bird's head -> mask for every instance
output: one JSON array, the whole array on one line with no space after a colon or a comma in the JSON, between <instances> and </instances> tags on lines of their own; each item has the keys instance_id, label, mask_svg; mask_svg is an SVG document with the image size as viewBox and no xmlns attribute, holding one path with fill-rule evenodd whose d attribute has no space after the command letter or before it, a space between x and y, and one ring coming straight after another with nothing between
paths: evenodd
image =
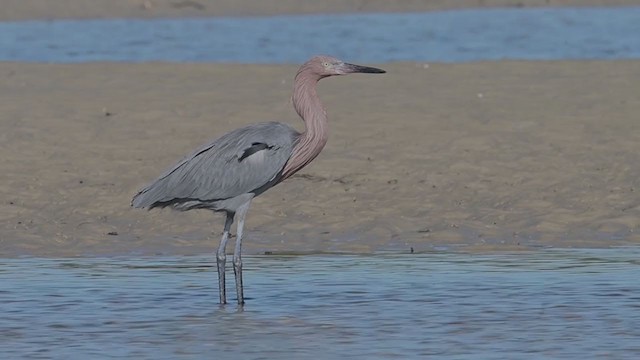
<instances>
[{"instance_id":1,"label":"bird's head","mask_svg":"<svg viewBox=\"0 0 640 360\"><path fill-rule=\"evenodd\" d=\"M377 68L351 64L330 56L315 56L308 61L301 67L300 71L308 71L321 78L338 75L344 75L354 73L386 73L386 71Z\"/></svg>"}]
</instances>

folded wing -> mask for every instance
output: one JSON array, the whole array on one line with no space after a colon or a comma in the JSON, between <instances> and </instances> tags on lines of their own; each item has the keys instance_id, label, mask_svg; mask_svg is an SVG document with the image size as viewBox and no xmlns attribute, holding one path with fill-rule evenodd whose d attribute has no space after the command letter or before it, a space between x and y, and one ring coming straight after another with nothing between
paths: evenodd
<instances>
[{"instance_id":1,"label":"folded wing","mask_svg":"<svg viewBox=\"0 0 640 360\"><path fill-rule=\"evenodd\" d=\"M253 125L235 130L201 147L167 171L151 184L143 189L133 198L132 206L142 208L164 207L190 201L209 202L227 199L258 190L271 183L279 174L291 155L293 147L299 133L287 125L275 122L270 122Z\"/></svg>"}]
</instances>

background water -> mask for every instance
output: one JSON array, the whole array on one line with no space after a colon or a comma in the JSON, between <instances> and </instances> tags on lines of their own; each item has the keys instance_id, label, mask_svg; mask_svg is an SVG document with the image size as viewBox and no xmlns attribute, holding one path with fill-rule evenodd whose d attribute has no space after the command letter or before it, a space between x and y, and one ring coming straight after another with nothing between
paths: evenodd
<instances>
[{"instance_id":1,"label":"background water","mask_svg":"<svg viewBox=\"0 0 640 360\"><path fill-rule=\"evenodd\" d=\"M508 59L617 59L640 58L640 7L621 8L483 9L423 13L320 15L228 18L134 20L130 19L31 21L0 23L0 60L47 62L126 61L229 62L254 63L301 63L314 54L330 54L353 61L376 63L395 61L426 61L453 62Z\"/></svg>"},{"instance_id":2,"label":"background water","mask_svg":"<svg viewBox=\"0 0 640 360\"><path fill-rule=\"evenodd\" d=\"M634 248L603 250L559 250L497 255L446 254L354 256L261 256L245 258L245 292L249 298L242 312L233 303L221 308L217 303L216 273L210 257L34 259L0 259L0 353L3 359L28 358L78 359L120 357L142 359L213 358L236 359L335 359L344 358L377 359L441 357L485 359L568 359L587 358L638 359L640 355L640 249Z\"/></svg>"}]
</instances>

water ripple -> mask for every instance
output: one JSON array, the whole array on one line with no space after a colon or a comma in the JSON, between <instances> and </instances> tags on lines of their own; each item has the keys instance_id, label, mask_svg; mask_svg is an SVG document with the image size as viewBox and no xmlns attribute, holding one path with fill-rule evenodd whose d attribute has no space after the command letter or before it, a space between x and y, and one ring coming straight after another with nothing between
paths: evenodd
<instances>
[{"instance_id":1,"label":"water ripple","mask_svg":"<svg viewBox=\"0 0 640 360\"><path fill-rule=\"evenodd\" d=\"M639 248L602 250L570 250L507 254L437 254L358 256L262 256L246 258L246 293L250 296L243 312L232 305L220 307L217 302L216 276L211 257L118 258L45 259L31 258L0 260L0 322L0 352L9 358L77 358L114 357L168 359L220 356L245 359L334 358L390 359L441 356L484 358L575 358L579 357L636 358L640 350L640 277Z\"/></svg>"}]
</instances>

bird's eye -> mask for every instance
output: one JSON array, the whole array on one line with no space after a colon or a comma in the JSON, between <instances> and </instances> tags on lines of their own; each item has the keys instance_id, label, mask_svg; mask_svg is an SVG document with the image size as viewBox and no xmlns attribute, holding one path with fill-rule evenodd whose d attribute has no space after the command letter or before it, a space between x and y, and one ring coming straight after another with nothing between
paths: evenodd
<instances>
[{"instance_id":1,"label":"bird's eye","mask_svg":"<svg viewBox=\"0 0 640 360\"><path fill-rule=\"evenodd\" d=\"M328 68L330 64L327 62L323 62L323 66L326 68Z\"/></svg>"}]
</instances>

